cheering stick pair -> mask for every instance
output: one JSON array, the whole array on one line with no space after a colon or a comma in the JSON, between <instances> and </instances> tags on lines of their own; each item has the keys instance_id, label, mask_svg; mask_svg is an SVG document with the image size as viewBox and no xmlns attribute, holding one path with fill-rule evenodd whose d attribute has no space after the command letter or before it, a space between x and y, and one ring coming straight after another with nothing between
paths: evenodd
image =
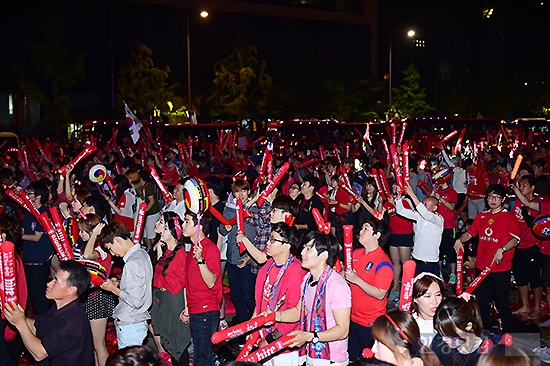
<instances>
[{"instance_id":1,"label":"cheering stick pair","mask_svg":"<svg viewBox=\"0 0 550 366\"><path fill-rule=\"evenodd\" d=\"M59 237L56 231L46 212L41 214L30 200L25 191L21 189L17 192L12 189L7 189L6 194L16 202L26 209L30 213L34 216L39 223L46 232L52 243L61 261L74 259L74 255L68 241L67 237L62 235L61 232L65 233L61 222L56 223L55 226L61 228ZM60 221L59 215L52 215L52 219L55 220Z\"/></svg>"}]
</instances>

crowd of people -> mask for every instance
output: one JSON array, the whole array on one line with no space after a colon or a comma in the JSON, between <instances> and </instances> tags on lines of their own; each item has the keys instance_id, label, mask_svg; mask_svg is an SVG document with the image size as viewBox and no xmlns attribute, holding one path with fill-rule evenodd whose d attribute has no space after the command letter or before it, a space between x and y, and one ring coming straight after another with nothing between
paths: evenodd
<instances>
[{"instance_id":1,"label":"crowd of people","mask_svg":"<svg viewBox=\"0 0 550 366\"><path fill-rule=\"evenodd\" d=\"M382 140L358 139L350 144L314 141L269 145L261 139L239 149L156 142L160 149L147 149L144 144L123 149L106 144L75 166L67 165L83 148L76 143L64 147L48 142L43 148L23 147L24 155L11 150L2 159L0 201L1 240L14 242L18 261L19 303L4 304L6 335L0 346L0 365L14 365L23 346L40 365L123 365L124 358L156 364L213 366L216 362L211 336L217 331L261 315L274 316L256 344L259 348L287 335L284 350L261 361L270 365L333 365L362 364L423 365L536 365L541 359L550 361L550 351L537 348L537 354L506 341L498 343L503 333L521 333L526 320L543 327L549 325L540 306L550 299L550 245L531 231L536 217L550 213L547 171L550 161L547 143L520 147L486 142L474 146L443 145L429 155L416 155L414 143L405 150L393 144L391 154ZM61 215L75 261L60 260L49 235L39 219L12 199L14 193L24 192L41 215L51 215L52 209ZM415 261L411 312L395 309L403 299L403 263ZM211 211L192 211L193 194L186 185L192 177L205 186ZM100 263L108 277L100 286L90 287L89 263ZM109 357L105 336L110 318L114 321L119 351ZM487 268L491 270L471 296L455 296ZM353 226L353 257L344 256L344 226ZM140 203L146 204L143 234L134 235ZM509 298L512 281L516 284L521 306L512 310ZM92 180L88 173L97 165L104 167L107 180ZM286 170L285 162L291 165L272 190L273 177ZM232 318L225 311L229 297L236 312ZM457 272L458 252L464 255L462 272ZM251 339L243 336L235 340L241 347ZM148 335L154 348L141 348ZM244 214L243 228L233 222ZM231 296L224 297L224 277Z\"/></svg>"}]
</instances>

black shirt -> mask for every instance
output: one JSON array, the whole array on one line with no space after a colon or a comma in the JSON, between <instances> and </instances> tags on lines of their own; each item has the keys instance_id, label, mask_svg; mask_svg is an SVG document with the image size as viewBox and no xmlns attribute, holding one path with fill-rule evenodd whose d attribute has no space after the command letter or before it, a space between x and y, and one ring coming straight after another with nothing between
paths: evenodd
<instances>
[{"instance_id":1,"label":"black shirt","mask_svg":"<svg viewBox=\"0 0 550 366\"><path fill-rule=\"evenodd\" d=\"M294 224L297 225L307 224L308 228L307 230L303 230L306 234L311 231L317 231L317 225L313 216L312 212L311 212L313 208L317 208L322 216L324 211L324 206L322 202L318 196L315 194L308 200L304 198L300 201L299 205L300 211L296 220Z\"/></svg>"},{"instance_id":2,"label":"black shirt","mask_svg":"<svg viewBox=\"0 0 550 366\"><path fill-rule=\"evenodd\" d=\"M49 357L38 363L35 365L67 366L67 365L90 366L94 366L95 362L93 339L90 324L84 308L79 299L76 299L58 310L56 304L51 307L45 313L37 315L35 321L36 335L41 341Z\"/></svg>"},{"instance_id":3,"label":"black shirt","mask_svg":"<svg viewBox=\"0 0 550 366\"><path fill-rule=\"evenodd\" d=\"M472 353L468 354L463 354L459 352L456 348L449 347L442 337L438 332L432 341L431 348L438 357L440 361L443 366L475 366L479 360L481 347L477 347Z\"/></svg>"}]
</instances>

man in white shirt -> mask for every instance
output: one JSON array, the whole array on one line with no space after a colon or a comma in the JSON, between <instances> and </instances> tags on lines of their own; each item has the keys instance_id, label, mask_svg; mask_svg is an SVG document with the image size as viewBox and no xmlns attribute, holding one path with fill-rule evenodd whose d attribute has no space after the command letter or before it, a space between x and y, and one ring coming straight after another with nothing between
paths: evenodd
<instances>
[{"instance_id":1,"label":"man in white shirt","mask_svg":"<svg viewBox=\"0 0 550 366\"><path fill-rule=\"evenodd\" d=\"M441 241L443 231L444 223L443 217L437 213L439 201L434 196L426 197L421 203L409 184L405 188L405 192L412 200L417 210L408 209L403 206L402 197L398 197L395 203L397 214L414 221L413 227L414 233L414 245L412 253L412 257L416 262L416 274L423 272L430 272L437 276L440 274L439 259L439 248Z\"/></svg>"}]
</instances>

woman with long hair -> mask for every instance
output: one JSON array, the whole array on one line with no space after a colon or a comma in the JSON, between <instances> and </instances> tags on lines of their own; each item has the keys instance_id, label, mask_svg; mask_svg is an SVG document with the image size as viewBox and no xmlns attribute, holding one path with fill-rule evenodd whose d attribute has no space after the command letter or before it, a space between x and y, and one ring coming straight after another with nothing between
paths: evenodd
<instances>
[{"instance_id":1,"label":"woman with long hair","mask_svg":"<svg viewBox=\"0 0 550 366\"><path fill-rule=\"evenodd\" d=\"M86 311L92 331L96 361L96 366L104 366L109 355L106 346L105 340L108 318L112 316L117 300L115 295L98 287L87 289L83 297L83 305ZM100 217L95 214L89 214L84 218L80 218L78 222L79 232L79 236L85 244L80 258L76 259L91 260L97 262L107 269L108 271L112 264L112 259L110 253L106 252L98 243L97 238L103 227L105 226Z\"/></svg>"},{"instance_id":2,"label":"woman with long hair","mask_svg":"<svg viewBox=\"0 0 550 366\"><path fill-rule=\"evenodd\" d=\"M431 348L439 357L444 366L471 366L476 365L480 355L480 349L484 339L482 322L479 307L476 300L472 298L468 300L458 298L449 298L442 301L437 310L434 318L434 326L437 332L432 342Z\"/></svg>"},{"instance_id":3,"label":"woman with long hair","mask_svg":"<svg viewBox=\"0 0 550 366\"><path fill-rule=\"evenodd\" d=\"M103 195L115 213L114 220L122 222L132 234L134 230L134 219L136 212L137 194L129 179L124 175L118 175L114 178L113 182L116 188L117 195L115 199L116 203L111 200L107 195Z\"/></svg>"},{"instance_id":4,"label":"woman with long hair","mask_svg":"<svg viewBox=\"0 0 550 366\"><path fill-rule=\"evenodd\" d=\"M422 272L413 279L413 299L411 312L419 327L420 331L420 336L422 344L429 347L436 333L433 323L434 316L438 307L442 300L445 289L443 282L440 278L428 272Z\"/></svg>"},{"instance_id":5,"label":"woman with long hair","mask_svg":"<svg viewBox=\"0 0 550 366\"><path fill-rule=\"evenodd\" d=\"M160 336L160 342L163 349L159 355L165 360L171 358L172 365L187 365L189 361L186 349L191 341L189 322L189 314L186 309L186 296L184 287L185 265L187 254L184 248L184 238L182 228L183 222L176 212L163 212L162 217L164 226L159 239L164 245L162 258L155 264L153 282L153 295L154 299L151 312L151 323L155 335Z\"/></svg>"},{"instance_id":6,"label":"woman with long hair","mask_svg":"<svg viewBox=\"0 0 550 366\"><path fill-rule=\"evenodd\" d=\"M372 349L376 358L397 366L407 366L416 365L421 361L424 366L440 366L441 364L436 356L431 349L421 344L419 336L419 327L411 314L400 310L391 311L377 318L373 324L372 333L375 342Z\"/></svg>"}]
</instances>

